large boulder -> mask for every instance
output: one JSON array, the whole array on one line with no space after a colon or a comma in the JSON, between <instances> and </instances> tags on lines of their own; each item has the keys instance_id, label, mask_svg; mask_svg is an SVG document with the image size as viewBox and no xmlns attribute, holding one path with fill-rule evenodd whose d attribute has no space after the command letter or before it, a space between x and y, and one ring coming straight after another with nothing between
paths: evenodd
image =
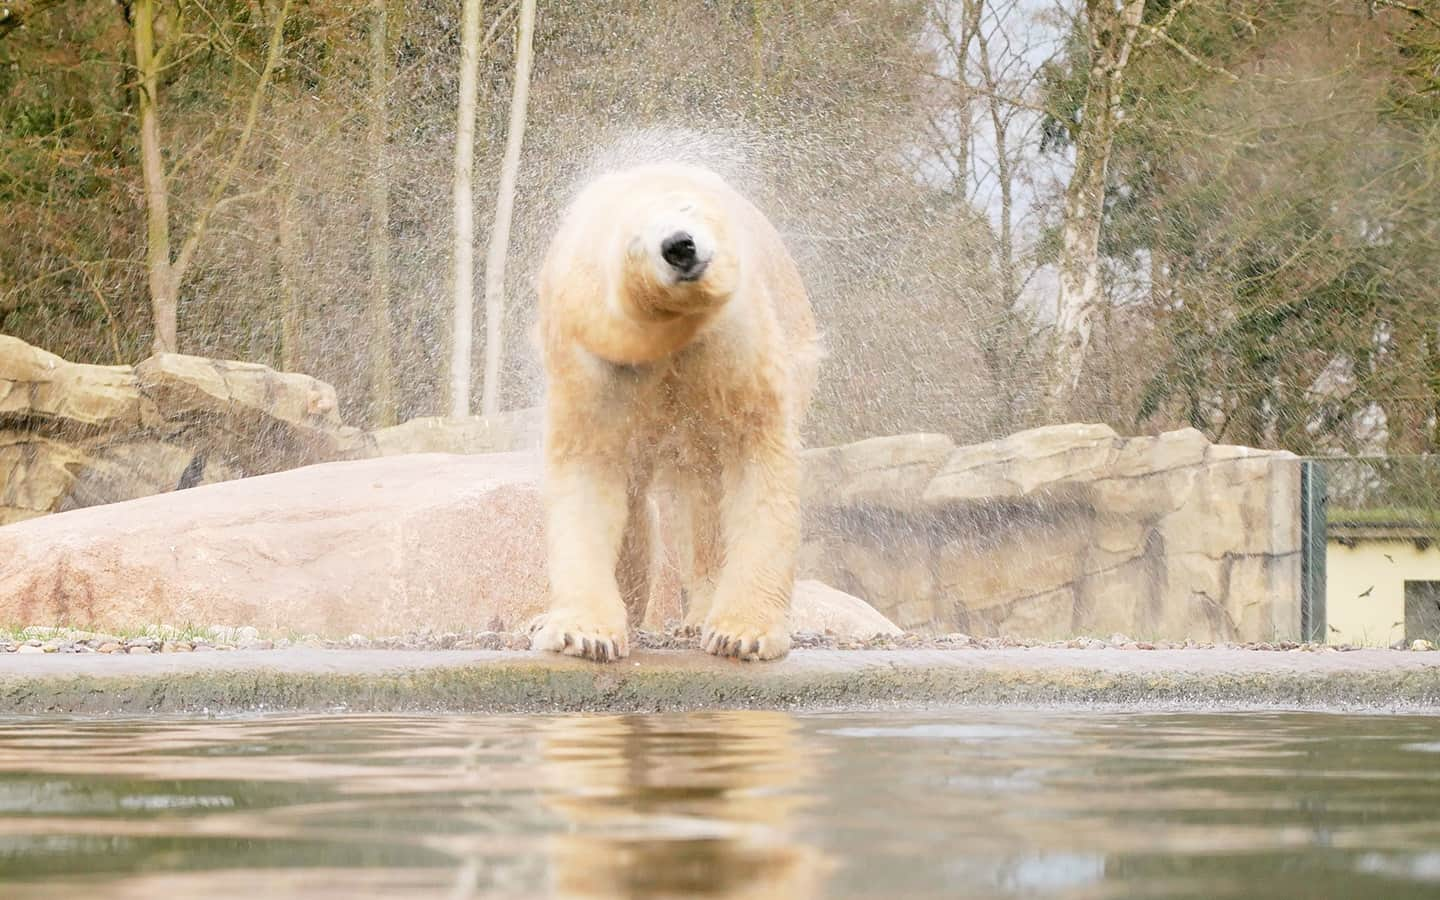
<instances>
[{"instance_id":1,"label":"large boulder","mask_svg":"<svg viewBox=\"0 0 1440 900\"><path fill-rule=\"evenodd\" d=\"M1057 425L1025 431L997 441L960 448L946 459L935 476L923 489L926 504L933 506L959 501L1031 496L1040 491L1051 491L1063 485L1088 482L1113 464L1123 442L1112 429L1104 425Z\"/></svg>"},{"instance_id":2,"label":"large boulder","mask_svg":"<svg viewBox=\"0 0 1440 900\"><path fill-rule=\"evenodd\" d=\"M371 434L379 455L396 455L408 453L445 453L468 454L505 452L536 449L540 446L542 422L541 410L531 407L490 416L448 417L418 417L398 425L375 430Z\"/></svg>"},{"instance_id":3,"label":"large boulder","mask_svg":"<svg viewBox=\"0 0 1440 900\"><path fill-rule=\"evenodd\" d=\"M218 458L248 474L261 474L339 458L374 455L373 444L360 429L341 424L334 387L304 374L278 372L263 365L172 354L157 354L135 367L145 427L164 438L205 449L207 456Z\"/></svg>"},{"instance_id":4,"label":"large boulder","mask_svg":"<svg viewBox=\"0 0 1440 900\"><path fill-rule=\"evenodd\" d=\"M1106 426L1081 424L1038 428L989 443L952 449L937 461L945 445L933 435L902 436L811 452L806 457L806 539L801 558L801 575L817 578L862 598L903 628L1045 638L1120 632L1153 639L1266 640L1299 638L1300 541L1298 507L1299 460L1287 453L1211 445L1200 431L1186 429L1155 436L1124 438Z\"/></svg>"},{"instance_id":5,"label":"large boulder","mask_svg":"<svg viewBox=\"0 0 1440 900\"><path fill-rule=\"evenodd\" d=\"M9 430L0 432L0 525L44 515L54 510L63 497L67 495L75 481L75 471L84 466L85 454L68 444L31 433Z\"/></svg>"},{"instance_id":6,"label":"large boulder","mask_svg":"<svg viewBox=\"0 0 1440 900\"><path fill-rule=\"evenodd\" d=\"M927 487L955 450L954 442L947 436L935 434L911 434L899 436L872 438L841 446L806 451L803 458L802 500L806 506L842 505L908 509L920 502Z\"/></svg>"},{"instance_id":7,"label":"large boulder","mask_svg":"<svg viewBox=\"0 0 1440 900\"><path fill-rule=\"evenodd\" d=\"M141 421L139 388L133 369L128 366L103 366L74 364L11 336L0 334L0 419L24 420L33 427L67 431L126 430L138 427Z\"/></svg>"},{"instance_id":8,"label":"large boulder","mask_svg":"<svg viewBox=\"0 0 1440 900\"><path fill-rule=\"evenodd\" d=\"M818 580L797 580L793 594L790 623L793 630L860 638L869 638L881 635L898 635L903 633L901 629L860 598L835 589Z\"/></svg>"},{"instance_id":9,"label":"large boulder","mask_svg":"<svg viewBox=\"0 0 1440 900\"><path fill-rule=\"evenodd\" d=\"M374 439L340 421L334 389L329 385L301 374L277 372L265 366L173 354L158 354L133 367L74 364L10 336L0 335L0 524L66 510L139 497L251 474L274 472L325 460L365 457L376 453Z\"/></svg>"},{"instance_id":10,"label":"large boulder","mask_svg":"<svg viewBox=\"0 0 1440 900\"><path fill-rule=\"evenodd\" d=\"M541 611L546 591L536 461L521 454L487 456L416 455L323 464L47 516L0 529L0 620L116 628L153 623L251 625L268 630L331 635L401 633L417 626L510 627Z\"/></svg>"},{"instance_id":11,"label":"large boulder","mask_svg":"<svg viewBox=\"0 0 1440 900\"><path fill-rule=\"evenodd\" d=\"M115 629L156 623L250 625L270 631L330 635L403 633L416 627L518 629L543 610L547 599L539 461L533 453L479 455L418 454L329 463L48 516L0 528L0 621ZM895 632L895 626L856 598L811 582L797 587L795 628L862 638ZM672 624L679 614L679 586L658 559L648 626Z\"/></svg>"}]
</instances>

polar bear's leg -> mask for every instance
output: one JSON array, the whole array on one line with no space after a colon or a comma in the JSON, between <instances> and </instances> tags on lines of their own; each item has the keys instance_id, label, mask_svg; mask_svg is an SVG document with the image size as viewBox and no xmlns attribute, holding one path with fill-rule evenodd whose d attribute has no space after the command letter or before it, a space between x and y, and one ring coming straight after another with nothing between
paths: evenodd
<instances>
[{"instance_id":1,"label":"polar bear's leg","mask_svg":"<svg viewBox=\"0 0 1440 900\"><path fill-rule=\"evenodd\" d=\"M546 474L547 550L552 602L532 640L532 647L603 661L628 656L627 614L615 575L628 514L626 470L602 454L553 456Z\"/></svg>"},{"instance_id":2,"label":"polar bear's leg","mask_svg":"<svg viewBox=\"0 0 1440 900\"><path fill-rule=\"evenodd\" d=\"M790 649L789 614L799 542L798 461L790 442L771 435L758 435L748 440L745 453L726 461L721 519L725 553L712 607L704 623L702 645L710 653L750 660L782 658Z\"/></svg>"},{"instance_id":3,"label":"polar bear's leg","mask_svg":"<svg viewBox=\"0 0 1440 900\"><path fill-rule=\"evenodd\" d=\"M620 594L626 610L629 628L638 628L644 620L649 602L653 539L652 511L649 496L651 469L647 466L637 465L631 475L627 490L627 518L616 573Z\"/></svg>"},{"instance_id":4,"label":"polar bear's leg","mask_svg":"<svg viewBox=\"0 0 1440 900\"><path fill-rule=\"evenodd\" d=\"M720 538L720 509L721 495L719 473L711 468L705 467L688 471L677 480L683 538L678 549L686 566L684 585L687 601L683 622L685 630L699 633L712 607L723 549Z\"/></svg>"}]
</instances>

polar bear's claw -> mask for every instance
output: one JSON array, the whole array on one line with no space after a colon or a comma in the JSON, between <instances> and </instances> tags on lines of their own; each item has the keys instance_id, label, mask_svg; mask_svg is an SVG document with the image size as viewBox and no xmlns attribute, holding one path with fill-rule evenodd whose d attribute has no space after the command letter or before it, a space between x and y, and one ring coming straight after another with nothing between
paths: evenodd
<instances>
[{"instance_id":1,"label":"polar bear's claw","mask_svg":"<svg viewBox=\"0 0 1440 900\"><path fill-rule=\"evenodd\" d=\"M620 659L629 656L628 637L624 628L617 629L605 627L599 623L563 613L550 612L537 621L532 639L532 648L604 662Z\"/></svg>"}]
</instances>

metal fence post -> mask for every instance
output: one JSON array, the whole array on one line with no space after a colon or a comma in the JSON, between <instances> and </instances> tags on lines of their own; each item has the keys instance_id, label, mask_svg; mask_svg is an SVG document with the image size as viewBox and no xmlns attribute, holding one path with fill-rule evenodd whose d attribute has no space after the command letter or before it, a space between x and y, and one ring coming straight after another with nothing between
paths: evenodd
<instances>
[{"instance_id":1,"label":"metal fence post","mask_svg":"<svg viewBox=\"0 0 1440 900\"><path fill-rule=\"evenodd\" d=\"M1317 460L1302 460L1300 473L1301 557L1301 638L1308 642L1323 643L1326 639L1326 554L1327 540L1326 517L1326 482L1324 464Z\"/></svg>"}]
</instances>

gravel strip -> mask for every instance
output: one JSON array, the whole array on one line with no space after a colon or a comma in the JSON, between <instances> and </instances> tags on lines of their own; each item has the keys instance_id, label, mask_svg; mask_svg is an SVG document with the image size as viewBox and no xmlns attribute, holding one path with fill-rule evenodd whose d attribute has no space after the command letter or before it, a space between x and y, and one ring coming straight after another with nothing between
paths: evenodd
<instances>
[{"instance_id":1,"label":"gravel strip","mask_svg":"<svg viewBox=\"0 0 1440 900\"><path fill-rule=\"evenodd\" d=\"M159 626L142 635L129 637L75 629L40 627L17 629L0 638L0 653L93 653L117 655L306 648L334 650L529 650L530 636L522 632L421 630L400 636L372 637L354 634L342 639L311 636L263 638L257 628L214 626L202 632ZM1005 637L973 637L965 634L929 635L915 633L859 639L812 632L799 632L794 635L794 649L875 651L918 650L1064 649L1150 651L1227 649L1263 652L1343 652L1364 649L1353 645L1330 645L1289 641L1234 643L1140 641L1118 633L1104 639L1086 636L1057 642ZM640 631L631 636L633 650L699 650L699 637L677 628L658 632ZM1424 652L1436 649L1428 640L1397 644L1389 649Z\"/></svg>"}]
</instances>

